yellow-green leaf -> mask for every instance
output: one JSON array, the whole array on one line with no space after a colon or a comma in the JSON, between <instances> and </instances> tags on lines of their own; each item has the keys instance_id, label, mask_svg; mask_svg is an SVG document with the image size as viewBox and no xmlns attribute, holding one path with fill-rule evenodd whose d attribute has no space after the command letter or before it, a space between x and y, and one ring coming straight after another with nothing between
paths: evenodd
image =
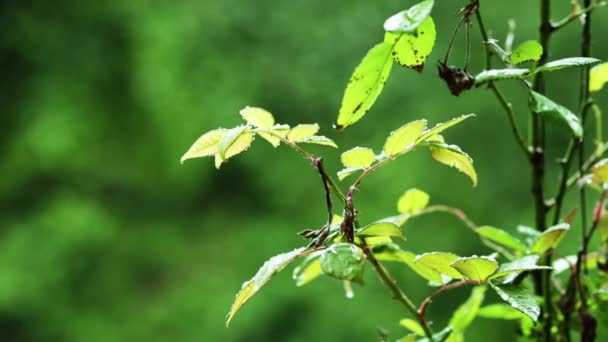
<instances>
[{"instance_id":1,"label":"yellow-green leaf","mask_svg":"<svg viewBox=\"0 0 608 342\"><path fill-rule=\"evenodd\" d=\"M185 154L181 157L180 162L184 163L185 160L202 157L212 156L218 153L218 149L219 143L222 138L227 130L225 129L217 129L208 132L199 137Z\"/></svg>"},{"instance_id":2,"label":"yellow-green leaf","mask_svg":"<svg viewBox=\"0 0 608 342\"><path fill-rule=\"evenodd\" d=\"M542 254L551 249L556 247L565 235L569 229L570 225L563 223L549 228L540 234L532 243L530 247L530 252L537 254Z\"/></svg>"},{"instance_id":3,"label":"yellow-green leaf","mask_svg":"<svg viewBox=\"0 0 608 342\"><path fill-rule=\"evenodd\" d=\"M400 262L405 264L417 274L434 284L441 285L444 283L444 279L439 272L425 265L414 262L416 255L409 251L405 251L400 248L399 245L392 243L385 243L374 246L372 250L376 258L381 261L387 261Z\"/></svg>"},{"instance_id":4,"label":"yellow-green leaf","mask_svg":"<svg viewBox=\"0 0 608 342\"><path fill-rule=\"evenodd\" d=\"M494 242L507 247L515 249L519 251L526 251L526 245L518 239L514 237L506 231L494 227L488 226L482 226L477 229L476 233L490 241Z\"/></svg>"},{"instance_id":5,"label":"yellow-green leaf","mask_svg":"<svg viewBox=\"0 0 608 342\"><path fill-rule=\"evenodd\" d=\"M426 192L413 188L406 191L399 199L397 205L397 211L403 214L408 213L412 213L425 208L428 204L430 197Z\"/></svg>"},{"instance_id":6,"label":"yellow-green leaf","mask_svg":"<svg viewBox=\"0 0 608 342\"><path fill-rule=\"evenodd\" d=\"M439 144L433 143L430 147L432 157L439 162L449 166L453 167L467 175L472 181L475 187L477 183L477 175L473 165L472 159L456 145Z\"/></svg>"},{"instance_id":7,"label":"yellow-green leaf","mask_svg":"<svg viewBox=\"0 0 608 342\"><path fill-rule=\"evenodd\" d=\"M425 336L425 333L422 327L417 321L407 318L405 319L401 319L399 323L401 326L420 336Z\"/></svg>"},{"instance_id":8,"label":"yellow-green leaf","mask_svg":"<svg viewBox=\"0 0 608 342\"><path fill-rule=\"evenodd\" d=\"M486 287L484 286L477 286L472 289L471 294L467 300L467 301L460 305L453 314L448 324L453 329L452 334L448 337L447 342L457 342L464 341L464 333L467 327L470 325L477 315L481 305L485 297Z\"/></svg>"},{"instance_id":9,"label":"yellow-green leaf","mask_svg":"<svg viewBox=\"0 0 608 342\"><path fill-rule=\"evenodd\" d=\"M383 41L394 46L392 54L394 61L401 65L418 71L422 71L425 61L432 51L436 37L435 23L429 15L416 29L414 32L406 33L397 33L387 32Z\"/></svg>"},{"instance_id":10,"label":"yellow-green leaf","mask_svg":"<svg viewBox=\"0 0 608 342\"><path fill-rule=\"evenodd\" d=\"M375 155L372 149L361 147L356 147L352 149L345 152L341 154L341 161L344 166L348 168L352 168L356 169L369 167L373 162L375 158Z\"/></svg>"},{"instance_id":11,"label":"yellow-green leaf","mask_svg":"<svg viewBox=\"0 0 608 342\"><path fill-rule=\"evenodd\" d=\"M241 116L250 124L258 128L266 129L270 129L275 123L275 119L271 113L261 108L257 107L250 107L248 106L240 111Z\"/></svg>"},{"instance_id":12,"label":"yellow-green leaf","mask_svg":"<svg viewBox=\"0 0 608 342\"><path fill-rule=\"evenodd\" d=\"M465 277L471 280L478 281L483 281L489 277L497 271L498 267L498 262L491 258L487 257L482 257L475 256L471 257L459 258L449 265L455 269Z\"/></svg>"},{"instance_id":13,"label":"yellow-green leaf","mask_svg":"<svg viewBox=\"0 0 608 342\"><path fill-rule=\"evenodd\" d=\"M453 262L459 259L459 256L451 253L437 252L430 252L432 253L427 253L417 256L414 262L428 267L440 273L448 276L455 279L462 279L463 275L457 271L457 270L450 266Z\"/></svg>"},{"instance_id":14,"label":"yellow-green leaf","mask_svg":"<svg viewBox=\"0 0 608 342\"><path fill-rule=\"evenodd\" d=\"M427 121L423 119L411 122L404 125L390 134L385 143L383 150L386 155L396 155L414 147L416 141L427 125Z\"/></svg>"},{"instance_id":15,"label":"yellow-green leaf","mask_svg":"<svg viewBox=\"0 0 608 342\"><path fill-rule=\"evenodd\" d=\"M603 87L608 81L608 63L603 63L593 67L590 71L589 88L589 92L595 92L600 91Z\"/></svg>"},{"instance_id":16,"label":"yellow-green leaf","mask_svg":"<svg viewBox=\"0 0 608 342\"><path fill-rule=\"evenodd\" d=\"M350 79L345 91L336 124L336 129L340 130L349 126L361 119L372 106L380 94L389 75L393 64L391 59L391 55L393 48L391 44L385 43L380 43L372 48L367 54L356 69Z\"/></svg>"},{"instance_id":17,"label":"yellow-green leaf","mask_svg":"<svg viewBox=\"0 0 608 342\"><path fill-rule=\"evenodd\" d=\"M543 95L533 91L530 91L531 106L533 111L555 122L570 131L576 138L582 138L583 134L583 128L579 118L567 108L556 103L550 99Z\"/></svg>"},{"instance_id":18,"label":"yellow-green leaf","mask_svg":"<svg viewBox=\"0 0 608 342\"><path fill-rule=\"evenodd\" d=\"M537 41L533 40L529 40L521 44L514 49L510 57L511 63L515 65L525 62L532 61L538 61L541 57L543 53L543 49L541 45Z\"/></svg>"},{"instance_id":19,"label":"yellow-green leaf","mask_svg":"<svg viewBox=\"0 0 608 342\"><path fill-rule=\"evenodd\" d=\"M248 149L252 142L254 137L253 133L245 126L241 126L228 130L221 138L218 145L218 153L219 159L216 157L216 167L218 168L223 162L236 155Z\"/></svg>"},{"instance_id":20,"label":"yellow-green leaf","mask_svg":"<svg viewBox=\"0 0 608 342\"><path fill-rule=\"evenodd\" d=\"M341 181L357 172L364 170L361 168L345 168L337 172L338 179Z\"/></svg>"},{"instance_id":21,"label":"yellow-green leaf","mask_svg":"<svg viewBox=\"0 0 608 342\"><path fill-rule=\"evenodd\" d=\"M396 225L391 223L385 222L376 222L368 225L356 231L356 236L367 237L382 236L397 237L403 239L405 239L404 235L400 228Z\"/></svg>"},{"instance_id":22,"label":"yellow-green leaf","mask_svg":"<svg viewBox=\"0 0 608 342\"><path fill-rule=\"evenodd\" d=\"M520 273L524 271L538 270L543 269L551 269L552 267L547 266L537 265L540 256L536 255L529 255L522 258L512 261L508 263L501 264L497 272L492 275L489 279L495 279L507 276L508 275Z\"/></svg>"},{"instance_id":23,"label":"yellow-green leaf","mask_svg":"<svg viewBox=\"0 0 608 342\"><path fill-rule=\"evenodd\" d=\"M511 306L506 304L498 303L496 304L492 304L481 307L477 316L490 319L513 320L517 320L526 317L528 317L521 312L515 309Z\"/></svg>"},{"instance_id":24,"label":"yellow-green leaf","mask_svg":"<svg viewBox=\"0 0 608 342\"><path fill-rule=\"evenodd\" d=\"M328 138L324 136L313 136L311 137L306 139L301 143L306 143L315 144L333 147L338 148L337 144L335 142Z\"/></svg>"},{"instance_id":25,"label":"yellow-green leaf","mask_svg":"<svg viewBox=\"0 0 608 342\"><path fill-rule=\"evenodd\" d=\"M597 183L608 183L608 158L607 158L598 162L592 166L592 170L591 170L593 175L592 180Z\"/></svg>"},{"instance_id":26,"label":"yellow-green leaf","mask_svg":"<svg viewBox=\"0 0 608 342\"><path fill-rule=\"evenodd\" d=\"M272 146L276 148L280 145L281 139L279 138L286 138L287 134L288 134L290 129L289 125L275 125L266 131L256 131L258 135L259 135L264 139L269 142Z\"/></svg>"},{"instance_id":27,"label":"yellow-green leaf","mask_svg":"<svg viewBox=\"0 0 608 342\"><path fill-rule=\"evenodd\" d=\"M300 287L305 285L316 279L318 277L323 274L320 262L320 258L321 252L316 252L306 257L302 262L302 263L295 268L292 276L296 283L296 286Z\"/></svg>"},{"instance_id":28,"label":"yellow-green leaf","mask_svg":"<svg viewBox=\"0 0 608 342\"><path fill-rule=\"evenodd\" d=\"M299 248L292 251L274 256L264 263L253 278L243 284L241 289L237 295L228 315L226 319L226 325L228 326L230 322L243 305L253 297L259 290L263 286L275 275L300 256L307 248Z\"/></svg>"},{"instance_id":29,"label":"yellow-green leaf","mask_svg":"<svg viewBox=\"0 0 608 342\"><path fill-rule=\"evenodd\" d=\"M315 135L319 130L318 124L301 124L292 128L287 135L287 139L293 142L303 142L308 139Z\"/></svg>"},{"instance_id":30,"label":"yellow-green leaf","mask_svg":"<svg viewBox=\"0 0 608 342\"><path fill-rule=\"evenodd\" d=\"M424 131L422 135L417 139L417 143L425 141L433 140L434 141L443 143L444 141L443 137L439 134L447 129L460 123L465 120L475 116L475 114L466 114L452 119L446 122L437 124L432 128Z\"/></svg>"}]
</instances>

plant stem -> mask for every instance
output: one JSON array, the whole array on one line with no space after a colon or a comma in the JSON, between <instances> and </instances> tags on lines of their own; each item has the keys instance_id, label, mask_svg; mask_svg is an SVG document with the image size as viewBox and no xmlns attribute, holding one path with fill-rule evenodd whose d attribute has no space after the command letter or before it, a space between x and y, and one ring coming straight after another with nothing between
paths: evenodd
<instances>
[{"instance_id":1,"label":"plant stem","mask_svg":"<svg viewBox=\"0 0 608 342\"><path fill-rule=\"evenodd\" d=\"M375 257L373 253L364 242L361 247L370 262L383 283L386 286L391 290L394 299L400 302L417 320L422 327L429 341L435 341L430 326L423 316L420 316L415 306L403 291L398 286L395 279L390 273Z\"/></svg>"},{"instance_id":2,"label":"plant stem","mask_svg":"<svg viewBox=\"0 0 608 342\"><path fill-rule=\"evenodd\" d=\"M445 292L449 290L461 287L467 285L480 285L484 283L482 281L469 280L465 279L460 281L444 285L435 292L425 299L418 309L418 314L423 320L425 317L426 311L428 307L436 297Z\"/></svg>"},{"instance_id":3,"label":"plant stem","mask_svg":"<svg viewBox=\"0 0 608 342\"><path fill-rule=\"evenodd\" d=\"M596 9L604 7L608 4L605 0L601 2L595 3L588 5L583 9L578 11L574 11L560 21L553 23L552 28L554 32L566 26L570 23L577 19L579 19L586 16Z\"/></svg>"}]
</instances>

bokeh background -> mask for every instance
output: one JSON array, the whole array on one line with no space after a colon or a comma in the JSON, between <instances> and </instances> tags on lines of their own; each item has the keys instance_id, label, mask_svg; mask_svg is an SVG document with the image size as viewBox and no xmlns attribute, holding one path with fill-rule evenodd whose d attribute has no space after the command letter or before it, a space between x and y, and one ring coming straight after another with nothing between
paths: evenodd
<instances>
[{"instance_id":1,"label":"bokeh background","mask_svg":"<svg viewBox=\"0 0 608 342\"><path fill-rule=\"evenodd\" d=\"M355 299L345 299L341 283L325 277L297 290L290 279L291 268L278 276L241 311L228 330L223 321L238 288L269 257L305 244L295 232L321 225L325 218L322 188L317 175L303 158L284 147L276 149L258 139L250 150L216 170L208 158L179 164L179 158L201 133L217 127L233 127L241 121L237 111L248 104L271 110L280 122L291 124L319 122L324 133L346 149L360 144L380 150L387 133L408 121L425 117L433 124L470 111L479 115L447 133L448 141L459 145L474 158L480 181L475 189L464 175L434 162L424 150L411 154L380 170L363 185L357 200L363 222L394 214L396 198L407 189L415 186L430 193L432 202L460 207L475 221L513 231L518 224L532 224L528 166L513 141L504 114L489 92L481 88L453 98L437 75L434 62L442 58L463 1L437 1L434 15L438 32L437 45L423 74L396 67L376 105L361 122L341 134L332 130L346 81L368 48L381 40L383 19L411 5L414 1L239 1L235 0L131 1L0 1L0 113L0 341L374 341L377 327L385 327L395 339L407 332L397 324L407 313L393 301L372 272L367 272L365 288L357 286ZM418 253L439 249L464 255L488 253L459 221L441 214L407 222L405 248ZM504 41L509 17L517 21L516 43L536 38L537 12L535 1L482 1L484 15L494 37ZM578 70L568 70L548 76L550 94L569 107L576 109ZM511 341L515 324L476 319L466 336L469 341ZM470 289L458 289L441 297L429 310L436 327L444 326L454 308L467 297ZM577 56L579 25L573 24L553 40L553 57ZM404 266L390 266L416 303L432 291ZM599 11L594 24L594 55L608 59L608 46L601 44L608 29L608 13ZM339 167L339 153L331 148L311 147L335 173ZM566 137L558 131L549 135L551 162L564 149ZM473 72L480 72L483 59L479 35L474 31ZM450 62L462 65L465 43L460 35ZM554 1L554 19L567 15L570 1ZM510 98L525 95L518 84L505 84ZM522 126L526 121L525 100L514 103ZM597 95L606 109L606 92ZM574 233L565 249L576 243Z\"/></svg>"}]
</instances>

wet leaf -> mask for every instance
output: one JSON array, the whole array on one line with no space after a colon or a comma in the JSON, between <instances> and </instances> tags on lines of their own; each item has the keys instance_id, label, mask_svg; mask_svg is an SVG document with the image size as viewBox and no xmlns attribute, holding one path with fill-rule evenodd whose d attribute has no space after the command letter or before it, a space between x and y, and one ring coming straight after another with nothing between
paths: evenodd
<instances>
[{"instance_id":1,"label":"wet leaf","mask_svg":"<svg viewBox=\"0 0 608 342\"><path fill-rule=\"evenodd\" d=\"M498 270L498 262L491 258L482 256L481 257L473 256L474 257L469 257L459 258L449 265L457 270L461 274L468 279L476 281L484 281Z\"/></svg>"},{"instance_id":2,"label":"wet leaf","mask_svg":"<svg viewBox=\"0 0 608 342\"><path fill-rule=\"evenodd\" d=\"M525 271L537 270L546 269L551 269L552 267L537 265L537 263L540 257L537 255L529 255L522 258L513 261L508 263L501 264L497 272L492 275L489 279L495 279L503 277L511 274L518 273Z\"/></svg>"},{"instance_id":3,"label":"wet leaf","mask_svg":"<svg viewBox=\"0 0 608 342\"><path fill-rule=\"evenodd\" d=\"M430 14L434 4L434 0L425 0L407 9L392 16L385 21L384 25L384 29L389 32L402 33L412 32L421 25L421 24Z\"/></svg>"},{"instance_id":4,"label":"wet leaf","mask_svg":"<svg viewBox=\"0 0 608 342\"><path fill-rule=\"evenodd\" d=\"M550 99L540 94L530 90L531 98L531 105L533 111L540 114L548 119L553 121L566 128L577 138L582 138L583 134L583 128L578 117L568 109L554 102Z\"/></svg>"},{"instance_id":5,"label":"wet leaf","mask_svg":"<svg viewBox=\"0 0 608 342\"><path fill-rule=\"evenodd\" d=\"M515 65L525 62L532 61L536 62L540 59L543 53L543 49L541 45L537 41L533 40L529 40L524 42L515 48L512 53L510 57L510 62Z\"/></svg>"},{"instance_id":6,"label":"wet leaf","mask_svg":"<svg viewBox=\"0 0 608 342\"><path fill-rule=\"evenodd\" d=\"M357 169L366 168L370 166L374 161L376 157L372 149L361 147L356 147L341 154L341 161L343 165L347 168Z\"/></svg>"},{"instance_id":7,"label":"wet leaf","mask_svg":"<svg viewBox=\"0 0 608 342\"><path fill-rule=\"evenodd\" d=\"M300 287L305 285L316 279L318 277L323 274L321 267L320 261L320 257L322 252L317 252L308 256L303 260L301 264L294 269L292 276L296 283L296 286Z\"/></svg>"},{"instance_id":8,"label":"wet leaf","mask_svg":"<svg viewBox=\"0 0 608 342\"><path fill-rule=\"evenodd\" d=\"M495 290L501 299L509 304L515 309L523 313L536 322L540 314L540 308L534 297L527 292L523 287L507 286L498 286L490 282L492 289Z\"/></svg>"},{"instance_id":9,"label":"wet leaf","mask_svg":"<svg viewBox=\"0 0 608 342\"><path fill-rule=\"evenodd\" d=\"M439 162L449 166L453 167L467 175L473 181L473 186L477 186L477 175L473 165L473 160L456 145L434 143L429 146L432 157Z\"/></svg>"},{"instance_id":10,"label":"wet leaf","mask_svg":"<svg viewBox=\"0 0 608 342\"><path fill-rule=\"evenodd\" d=\"M320 259L321 267L325 274L339 279L362 283L362 279L364 262L364 254L362 250L354 244L346 243L335 243L325 250Z\"/></svg>"},{"instance_id":11,"label":"wet leaf","mask_svg":"<svg viewBox=\"0 0 608 342\"><path fill-rule=\"evenodd\" d=\"M430 197L426 192L416 189L408 189L399 199L397 205L397 211L403 214L406 213L412 213L420 210L425 208L428 204Z\"/></svg>"},{"instance_id":12,"label":"wet leaf","mask_svg":"<svg viewBox=\"0 0 608 342\"><path fill-rule=\"evenodd\" d=\"M218 149L219 143L222 138L227 130L225 129L217 129L206 133L199 137L185 154L181 157L180 162L183 163L187 160L190 159L202 157L212 156L218 153Z\"/></svg>"},{"instance_id":13,"label":"wet leaf","mask_svg":"<svg viewBox=\"0 0 608 342\"><path fill-rule=\"evenodd\" d=\"M402 250L397 244L391 243L385 243L374 246L372 250L376 258L381 261L387 261L400 262L405 264L416 273L425 279L435 284L441 285L441 284L445 283L440 273L424 265L413 262L417 256L411 252Z\"/></svg>"},{"instance_id":14,"label":"wet leaf","mask_svg":"<svg viewBox=\"0 0 608 342\"><path fill-rule=\"evenodd\" d=\"M390 134L385 143L383 150L385 154L389 156L398 154L414 147L416 141L424 130L427 124L426 120L421 120L413 121L404 125Z\"/></svg>"}]
</instances>

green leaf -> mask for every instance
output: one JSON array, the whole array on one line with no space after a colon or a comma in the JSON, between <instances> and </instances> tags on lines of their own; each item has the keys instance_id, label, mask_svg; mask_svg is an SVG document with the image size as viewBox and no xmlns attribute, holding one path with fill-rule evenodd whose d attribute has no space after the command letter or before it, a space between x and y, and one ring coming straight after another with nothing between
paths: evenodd
<instances>
[{"instance_id":1,"label":"green leaf","mask_svg":"<svg viewBox=\"0 0 608 342\"><path fill-rule=\"evenodd\" d=\"M537 41L533 40L528 40L515 48L510 57L510 62L515 65L525 62L532 61L536 62L540 59L543 53L543 49L541 45Z\"/></svg>"},{"instance_id":2,"label":"green leaf","mask_svg":"<svg viewBox=\"0 0 608 342\"><path fill-rule=\"evenodd\" d=\"M475 76L475 84L480 85L486 82L493 81L511 79L525 77L530 74L530 69L509 69L498 69L486 70L482 72Z\"/></svg>"},{"instance_id":3,"label":"green leaf","mask_svg":"<svg viewBox=\"0 0 608 342\"><path fill-rule=\"evenodd\" d=\"M568 109L554 102L545 96L530 90L531 98L531 102L532 110L559 124L569 130L570 130L573 135L578 138L582 138L583 134L583 128L578 117Z\"/></svg>"},{"instance_id":4,"label":"green leaf","mask_svg":"<svg viewBox=\"0 0 608 342\"><path fill-rule=\"evenodd\" d=\"M404 33L411 32L418 28L421 24L430 14L434 4L434 0L425 0L407 9L392 16L385 21L384 26L385 31L399 33Z\"/></svg>"},{"instance_id":5,"label":"green leaf","mask_svg":"<svg viewBox=\"0 0 608 342\"><path fill-rule=\"evenodd\" d=\"M509 304L515 309L523 313L536 322L540 314L540 308L534 297L529 294L523 287L507 286L498 286L490 282L491 287L494 289L501 299Z\"/></svg>"},{"instance_id":6,"label":"green leaf","mask_svg":"<svg viewBox=\"0 0 608 342\"><path fill-rule=\"evenodd\" d=\"M456 145L451 145L434 143L429 146L432 157L439 162L449 166L453 167L467 175L473 181L473 186L477 186L477 175L473 165L472 159Z\"/></svg>"},{"instance_id":7,"label":"green leaf","mask_svg":"<svg viewBox=\"0 0 608 342\"><path fill-rule=\"evenodd\" d=\"M405 318L407 319L401 319L399 323L400 325L414 333L418 335L419 336L425 336L425 333L422 327L417 321L411 319Z\"/></svg>"},{"instance_id":8,"label":"green leaf","mask_svg":"<svg viewBox=\"0 0 608 342\"><path fill-rule=\"evenodd\" d=\"M294 269L292 276L296 283L296 286L300 287L305 285L309 283L318 277L323 274L321 267L320 261L320 257L323 252L318 252L309 255L303 260L301 264Z\"/></svg>"},{"instance_id":9,"label":"green leaf","mask_svg":"<svg viewBox=\"0 0 608 342\"><path fill-rule=\"evenodd\" d=\"M301 143L306 143L315 144L333 147L338 149L338 147L335 142L328 138L324 136L313 136L311 137L306 139Z\"/></svg>"},{"instance_id":10,"label":"green leaf","mask_svg":"<svg viewBox=\"0 0 608 342\"><path fill-rule=\"evenodd\" d=\"M292 128L287 135L287 139L293 142L303 142L308 139L314 136L319 130L319 124L301 124Z\"/></svg>"},{"instance_id":11,"label":"green leaf","mask_svg":"<svg viewBox=\"0 0 608 342\"><path fill-rule=\"evenodd\" d=\"M362 250L354 244L346 243L335 243L325 250L321 256L320 262L321 264L321 268L325 274L340 279L361 283L362 279L364 262L364 254Z\"/></svg>"},{"instance_id":12,"label":"green leaf","mask_svg":"<svg viewBox=\"0 0 608 342\"><path fill-rule=\"evenodd\" d=\"M397 237L402 239L406 239L405 238L400 228L396 225L391 223L383 222L369 224L369 225L357 230L356 235L363 237L384 236Z\"/></svg>"},{"instance_id":13,"label":"green leaf","mask_svg":"<svg viewBox=\"0 0 608 342\"><path fill-rule=\"evenodd\" d=\"M515 249L519 251L524 251L528 248L520 240L514 237L507 232L503 230L494 227L488 226L482 226L477 229L476 233L486 239L504 246Z\"/></svg>"},{"instance_id":14,"label":"green leaf","mask_svg":"<svg viewBox=\"0 0 608 342\"><path fill-rule=\"evenodd\" d=\"M241 307L255 295L259 290L263 286L276 274L286 267L289 264L302 255L306 248L299 248L292 251L274 256L264 263L253 278L243 284L241 289L237 295L235 300L226 319L226 326L228 326L230 322Z\"/></svg>"},{"instance_id":15,"label":"green leaf","mask_svg":"<svg viewBox=\"0 0 608 342\"><path fill-rule=\"evenodd\" d=\"M543 254L549 250L556 247L565 235L565 233L569 230L570 226L567 224L563 223L549 228L543 232L533 241L530 247L530 252L537 254Z\"/></svg>"},{"instance_id":16,"label":"green leaf","mask_svg":"<svg viewBox=\"0 0 608 342\"><path fill-rule=\"evenodd\" d=\"M511 306L506 304L492 304L485 306L481 307L478 313L478 317L481 317L491 319L512 320L516 320L529 317L521 312L515 309Z\"/></svg>"},{"instance_id":17,"label":"green leaf","mask_svg":"<svg viewBox=\"0 0 608 342\"><path fill-rule=\"evenodd\" d=\"M363 168L345 168L337 172L338 179L341 181L353 174L360 171L363 171Z\"/></svg>"},{"instance_id":18,"label":"green leaf","mask_svg":"<svg viewBox=\"0 0 608 342\"><path fill-rule=\"evenodd\" d=\"M595 164L593 165L591 170L593 175L592 180L597 183L608 183L608 158L601 160Z\"/></svg>"},{"instance_id":19,"label":"green leaf","mask_svg":"<svg viewBox=\"0 0 608 342\"><path fill-rule=\"evenodd\" d=\"M533 73L548 72L558 70L569 67L582 66L586 65L595 64L602 62L598 59L585 57L575 57L571 58L566 58L550 62L533 70Z\"/></svg>"},{"instance_id":20,"label":"green leaf","mask_svg":"<svg viewBox=\"0 0 608 342\"><path fill-rule=\"evenodd\" d=\"M286 138L287 134L288 134L290 129L289 125L274 125L269 129L265 131L256 130L256 134L260 135L263 139L269 142L275 148L279 146L281 141L279 137Z\"/></svg>"},{"instance_id":21,"label":"green leaf","mask_svg":"<svg viewBox=\"0 0 608 342\"><path fill-rule=\"evenodd\" d=\"M383 41L393 46L392 56L395 62L405 67L411 68L418 71L422 71L425 61L432 51L436 37L436 31L434 21L429 15L420 25L415 32L407 33L397 33L387 32Z\"/></svg>"},{"instance_id":22,"label":"green leaf","mask_svg":"<svg viewBox=\"0 0 608 342\"><path fill-rule=\"evenodd\" d=\"M219 142L218 147L218 155L221 159L220 164L225 161L234 156L248 149L252 142L254 137L253 133L245 126L241 126L228 130L222 137ZM219 165L216 164L216 167L219 168Z\"/></svg>"},{"instance_id":23,"label":"green leaf","mask_svg":"<svg viewBox=\"0 0 608 342\"><path fill-rule=\"evenodd\" d=\"M224 135L228 131L225 129L217 129L208 132L199 137L185 154L181 157L180 162L184 164L185 160L202 157L212 156L218 153L218 146L220 141Z\"/></svg>"},{"instance_id":24,"label":"green leaf","mask_svg":"<svg viewBox=\"0 0 608 342\"><path fill-rule=\"evenodd\" d=\"M258 128L267 129L271 129L275 122L273 115L269 112L261 108L255 107L250 107L248 106L240 111L241 116L250 124Z\"/></svg>"},{"instance_id":25,"label":"green leaf","mask_svg":"<svg viewBox=\"0 0 608 342\"><path fill-rule=\"evenodd\" d=\"M430 197L426 192L413 188L406 191L399 199L397 205L397 211L403 214L406 213L412 213L420 210L425 208L428 204Z\"/></svg>"},{"instance_id":26,"label":"green leaf","mask_svg":"<svg viewBox=\"0 0 608 342\"><path fill-rule=\"evenodd\" d=\"M359 65L355 70L346 88L336 124L336 129L340 130L349 126L361 119L372 106L380 94L389 75L393 64L391 60L391 55L393 48L391 44L385 43L380 43L372 48L367 54Z\"/></svg>"},{"instance_id":27,"label":"green leaf","mask_svg":"<svg viewBox=\"0 0 608 342\"><path fill-rule=\"evenodd\" d=\"M491 258L482 256L483 257L473 256L474 257L469 257L459 258L449 265L455 269L465 277L471 280L478 281L484 281L498 270L498 262Z\"/></svg>"},{"instance_id":28,"label":"green leaf","mask_svg":"<svg viewBox=\"0 0 608 342\"><path fill-rule=\"evenodd\" d=\"M589 92L595 92L600 91L603 87L608 81L608 63L603 63L593 67L590 71L589 86Z\"/></svg>"},{"instance_id":29,"label":"green leaf","mask_svg":"<svg viewBox=\"0 0 608 342\"><path fill-rule=\"evenodd\" d=\"M348 168L358 169L365 168L369 167L374 161L376 157L372 149L361 147L356 147L341 154L341 161L344 166Z\"/></svg>"},{"instance_id":30,"label":"green leaf","mask_svg":"<svg viewBox=\"0 0 608 342\"><path fill-rule=\"evenodd\" d=\"M423 133L417 140L417 144L418 143L432 139L434 139L438 142L444 142L442 137L439 134L451 127L457 125L465 120L475 116L475 114L466 114L452 119L446 122L437 124L432 128L425 131Z\"/></svg>"},{"instance_id":31,"label":"green leaf","mask_svg":"<svg viewBox=\"0 0 608 342\"><path fill-rule=\"evenodd\" d=\"M425 279L435 284L441 285L445 283L440 273L424 265L414 262L416 255L411 252L402 250L397 244L391 243L378 244L380 245L373 246L372 250L376 258L381 261L387 261L400 262L405 264L416 273Z\"/></svg>"},{"instance_id":32,"label":"green leaf","mask_svg":"<svg viewBox=\"0 0 608 342\"><path fill-rule=\"evenodd\" d=\"M433 337L433 341L438 342L442 342L447 340L452 332L452 328L449 326L439 332L434 334ZM417 341L418 342L430 342L428 338L424 338Z\"/></svg>"},{"instance_id":33,"label":"green leaf","mask_svg":"<svg viewBox=\"0 0 608 342\"><path fill-rule=\"evenodd\" d=\"M450 266L453 262L459 259L459 256L451 253L435 252L430 252L432 253L427 253L417 256L414 262L418 264L426 266L440 273L448 276L455 279L462 279L463 275L454 268Z\"/></svg>"},{"instance_id":34,"label":"green leaf","mask_svg":"<svg viewBox=\"0 0 608 342\"><path fill-rule=\"evenodd\" d=\"M459 306L453 314L448 324L453 330L447 341L453 342L460 341L464 341L464 333L466 329L472 322L474 320L485 297L486 286L478 286L473 288L471 294L465 303Z\"/></svg>"},{"instance_id":35,"label":"green leaf","mask_svg":"<svg viewBox=\"0 0 608 342\"><path fill-rule=\"evenodd\" d=\"M390 134L385 143L383 150L386 155L396 155L414 147L416 141L426 127L427 123L425 119L413 121L404 125Z\"/></svg>"},{"instance_id":36,"label":"green leaf","mask_svg":"<svg viewBox=\"0 0 608 342\"><path fill-rule=\"evenodd\" d=\"M519 273L525 271L537 270L546 269L551 269L552 267L537 265L537 263L540 257L537 255L529 255L522 258L513 261L508 263L501 264L497 272L492 275L489 279L495 279L503 277L512 274Z\"/></svg>"}]
</instances>

